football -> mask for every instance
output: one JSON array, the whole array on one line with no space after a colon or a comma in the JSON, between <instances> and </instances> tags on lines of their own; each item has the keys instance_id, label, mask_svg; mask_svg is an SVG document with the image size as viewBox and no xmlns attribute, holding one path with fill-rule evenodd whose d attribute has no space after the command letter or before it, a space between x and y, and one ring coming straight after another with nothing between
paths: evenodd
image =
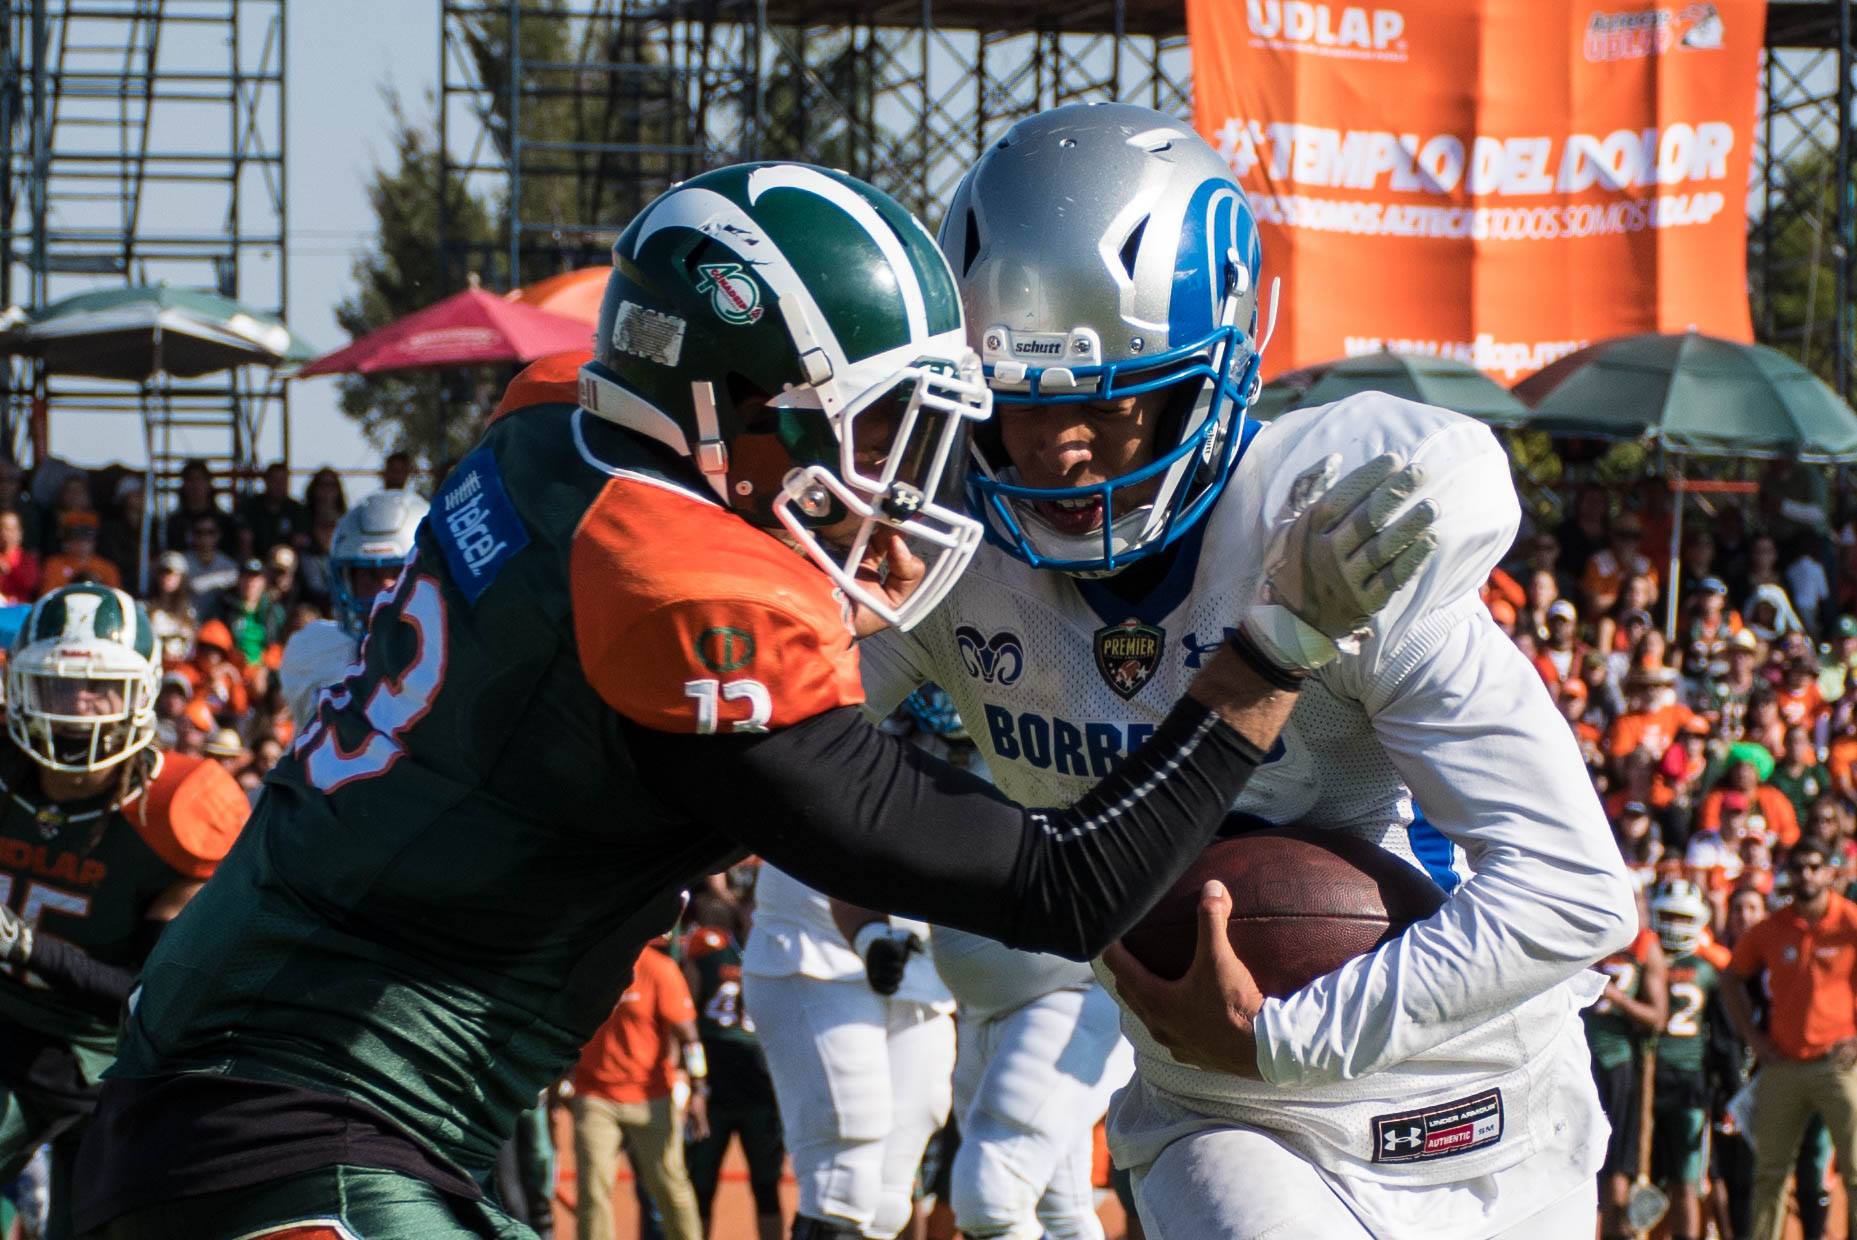
<instances>
[{"instance_id":1,"label":"football","mask_svg":"<svg viewBox=\"0 0 1857 1240\"><path fill-rule=\"evenodd\" d=\"M1196 952L1198 896L1205 881L1219 879L1232 895L1232 912L1226 929L1229 941L1266 996L1282 997L1401 933L1409 925L1430 916L1445 901L1445 893L1416 866L1371 843L1340 832L1301 828L1258 830L1213 842L1122 941L1131 954L1154 974L1173 981L1186 973Z\"/></svg>"}]
</instances>

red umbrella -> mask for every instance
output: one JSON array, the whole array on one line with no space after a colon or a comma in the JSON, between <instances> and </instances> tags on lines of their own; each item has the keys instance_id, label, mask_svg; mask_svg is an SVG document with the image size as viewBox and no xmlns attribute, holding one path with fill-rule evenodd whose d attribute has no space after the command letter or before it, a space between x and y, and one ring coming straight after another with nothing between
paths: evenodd
<instances>
[{"instance_id":1,"label":"red umbrella","mask_svg":"<svg viewBox=\"0 0 1857 1240\"><path fill-rule=\"evenodd\" d=\"M610 266L598 266L578 269L547 278L506 294L509 300L569 317L590 325L596 324L606 288L612 270Z\"/></svg>"},{"instance_id":2,"label":"red umbrella","mask_svg":"<svg viewBox=\"0 0 1857 1240\"><path fill-rule=\"evenodd\" d=\"M547 355L590 346L587 324L473 287L368 334L341 349L310 362L297 373L302 376L332 373L374 373L528 361Z\"/></svg>"}]
</instances>

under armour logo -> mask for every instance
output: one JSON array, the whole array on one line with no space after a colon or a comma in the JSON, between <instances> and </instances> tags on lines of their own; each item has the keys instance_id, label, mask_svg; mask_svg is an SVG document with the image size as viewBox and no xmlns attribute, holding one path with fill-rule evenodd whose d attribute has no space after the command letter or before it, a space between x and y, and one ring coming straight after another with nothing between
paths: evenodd
<instances>
[{"instance_id":1,"label":"under armour logo","mask_svg":"<svg viewBox=\"0 0 1857 1240\"><path fill-rule=\"evenodd\" d=\"M1187 651L1184 667L1190 670L1201 668L1203 659L1216 653L1224 642L1231 639L1237 631L1234 627L1228 626L1223 629L1223 634L1221 638L1210 643L1201 644L1197 639L1197 631L1189 633L1181 640Z\"/></svg>"},{"instance_id":2,"label":"under armour logo","mask_svg":"<svg viewBox=\"0 0 1857 1240\"><path fill-rule=\"evenodd\" d=\"M1414 1125L1405 1129L1403 1133L1396 1130L1387 1130L1382 1135L1383 1150L1389 1153L1405 1148L1417 1147L1423 1142L1423 1126Z\"/></svg>"}]
</instances>

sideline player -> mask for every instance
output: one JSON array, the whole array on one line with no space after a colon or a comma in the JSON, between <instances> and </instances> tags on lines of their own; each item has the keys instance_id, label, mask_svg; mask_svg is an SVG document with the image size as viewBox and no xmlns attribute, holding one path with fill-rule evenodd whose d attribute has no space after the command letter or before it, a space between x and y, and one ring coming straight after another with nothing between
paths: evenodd
<instances>
[{"instance_id":1,"label":"sideline player","mask_svg":"<svg viewBox=\"0 0 1857 1240\"><path fill-rule=\"evenodd\" d=\"M1674 879L1652 890L1649 917L1666 959L1668 1015L1657 1041L1654 1079L1653 1178L1665 1186L1671 1201L1670 1240L1703 1240L1704 1230L1701 1190L1705 1180L1710 1091L1705 1069L1709 1047L1709 1008L1732 952L1711 940L1709 929L1714 909L1699 887L1685 879Z\"/></svg>"},{"instance_id":2,"label":"sideline player","mask_svg":"<svg viewBox=\"0 0 1857 1240\"><path fill-rule=\"evenodd\" d=\"M920 627L865 644L866 693L880 710L924 678L950 691L1002 791L1039 802L1074 798L1154 729L1171 699L1233 629L1261 576L1281 573L1267 539L1311 470L1348 470L1387 452L1423 467L1423 496L1447 497L1436 556L1355 643L1281 642L1310 673L1282 737L1235 807L1251 820L1346 830L1423 864L1452 895L1437 916L1290 997L1262 1001L1228 948L1203 958L1180 984L1164 983L1112 949L1138 1076L1111 1108L1111 1151L1133 1173L1143 1223L1157 1240L1283 1235L1569 1236L1591 1232L1601 1131L1578 1013L1598 991L1588 965L1629 939L1636 921L1631 889L1570 735L1530 666L1489 620L1476 591L1511 545L1519 516L1506 456L1486 427L1451 413L1374 393L1286 415L1260 432L1242 414L1255 374L1260 249L1249 204L1223 161L1183 123L1140 107L1112 104L1062 107L1019 123L987 151L956 192L940 234L995 393L997 416L975 438L985 465L970 478L992 539L942 608ZM1030 1212L1066 1134L1028 1108L1001 1116L996 1159L962 1228L977 1235L1037 1236ZM980 948L963 963L1003 1011L1077 992L1088 976L1062 960ZM1229 908L1221 894L1201 910L1208 921ZM1035 1100L1052 1073L1019 1088ZM975 1131L964 1115L962 1158Z\"/></svg>"},{"instance_id":3,"label":"sideline player","mask_svg":"<svg viewBox=\"0 0 1857 1240\"><path fill-rule=\"evenodd\" d=\"M147 613L124 592L98 584L80 584L57 589L32 606L15 641L7 666L7 743L0 759L0 1035L0 1183L12 1181L42 1142L52 1143L50 1238L71 1235L71 1168L82 1126L95 1108L99 1077L115 1055L121 1012L143 960L166 925L214 870L245 821L249 805L243 791L218 763L154 749L157 646Z\"/></svg>"},{"instance_id":4,"label":"sideline player","mask_svg":"<svg viewBox=\"0 0 1857 1240\"><path fill-rule=\"evenodd\" d=\"M413 548L416 529L430 507L426 500L410 491L388 490L371 494L343 514L331 539L330 556L334 619L313 621L297 631L286 644L278 673L294 724L300 730L309 726L321 688L340 681L355 659L374 601L396 585L404 561Z\"/></svg>"},{"instance_id":5,"label":"sideline player","mask_svg":"<svg viewBox=\"0 0 1857 1240\"><path fill-rule=\"evenodd\" d=\"M1606 1240L1632 1235L1625 1215L1631 1184L1637 1172L1640 1135L1641 1044L1664 1026L1670 1013L1668 961L1655 928L1645 924L1627 947L1603 958L1594 967L1606 980L1598 1000L1582 1014L1597 1094L1611 1129L1600 1171L1601 1235Z\"/></svg>"},{"instance_id":6,"label":"sideline player","mask_svg":"<svg viewBox=\"0 0 1857 1240\"><path fill-rule=\"evenodd\" d=\"M676 917L681 887L750 850L834 894L1080 959L1091 956L1136 919L1198 852L1269 747L1294 698L1297 651L1265 655L1249 632L1305 623L1310 642L1355 630L1428 560L1435 508L1403 505L1419 478L1391 461L1341 480L1284 525L1272 588L1143 748L1070 809L1025 809L864 722L853 634L916 621L962 573L980 531L958 510L966 430L990 412L947 265L913 218L880 192L840 173L792 164L737 165L692 178L652 202L622 233L577 407L557 383L521 391L441 486L393 595L374 608L359 661L271 774L245 839L150 956L119 1055L80 1153L81 1225L110 1240L311 1235L524 1236L482 1191L514 1122L609 1013L642 946Z\"/></svg>"},{"instance_id":7,"label":"sideline player","mask_svg":"<svg viewBox=\"0 0 1857 1240\"><path fill-rule=\"evenodd\" d=\"M956 1046L953 1004L927 953L928 926L834 901L772 865L763 865L756 885L755 924L744 955L743 1002L756 1023L780 1109L782 1127L798 1190L798 1213L877 1240L897 1236L912 1218L914 1181L929 1139L948 1121Z\"/></svg>"}]
</instances>

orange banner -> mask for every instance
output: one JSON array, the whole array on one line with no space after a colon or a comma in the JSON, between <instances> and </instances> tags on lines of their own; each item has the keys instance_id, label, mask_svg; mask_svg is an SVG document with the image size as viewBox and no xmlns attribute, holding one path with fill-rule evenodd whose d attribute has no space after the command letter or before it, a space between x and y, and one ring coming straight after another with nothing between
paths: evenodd
<instances>
[{"instance_id":1,"label":"orange banner","mask_svg":"<svg viewBox=\"0 0 1857 1240\"><path fill-rule=\"evenodd\" d=\"M1188 0L1199 130L1225 155L1246 188L1262 229L1265 282L1281 276L1281 309L1265 375L1383 348L1457 356L1509 384L1587 343L1628 333L1690 328L1738 340L1752 339L1745 281L1746 204L1765 0L1648 3L1643 0L1394 0L1395 8L1284 0Z\"/></svg>"}]
</instances>

